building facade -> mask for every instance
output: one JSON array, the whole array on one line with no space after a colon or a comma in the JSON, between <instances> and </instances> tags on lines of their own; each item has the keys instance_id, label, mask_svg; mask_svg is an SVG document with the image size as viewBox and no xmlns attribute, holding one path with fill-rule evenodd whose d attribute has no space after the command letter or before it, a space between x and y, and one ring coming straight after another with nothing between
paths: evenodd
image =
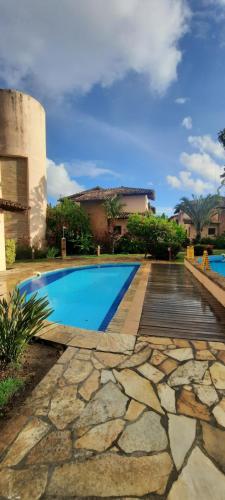
<instances>
[{"instance_id":1,"label":"building facade","mask_svg":"<svg viewBox=\"0 0 225 500\"><path fill-rule=\"evenodd\" d=\"M120 237L127 232L127 221L130 214L135 213L144 213L155 210L150 206L150 201L155 199L154 191L149 189L134 188L122 187L105 189L98 187L67 197L76 203L77 203L85 210L89 217L92 231L96 240L100 242L104 240L109 230L109 223L104 205L105 201L118 195L123 206L121 214L115 220L111 221L110 226Z\"/></svg>"},{"instance_id":2,"label":"building facade","mask_svg":"<svg viewBox=\"0 0 225 500\"><path fill-rule=\"evenodd\" d=\"M216 238L222 235L225 231L225 198L223 203L223 200L220 206L210 218L210 223L203 228L201 236L203 238ZM170 219L176 221L178 224L183 226L186 231L187 236L190 240L194 240L196 237L196 230L189 216L182 211L172 216Z\"/></svg>"},{"instance_id":3,"label":"building facade","mask_svg":"<svg viewBox=\"0 0 225 500\"><path fill-rule=\"evenodd\" d=\"M39 102L32 97L20 92L2 89L0 93L0 215L0 240L1 250L3 254L3 238L11 238L32 246L41 247L45 241L47 196L46 189L46 140L45 111Z\"/></svg>"}]
</instances>

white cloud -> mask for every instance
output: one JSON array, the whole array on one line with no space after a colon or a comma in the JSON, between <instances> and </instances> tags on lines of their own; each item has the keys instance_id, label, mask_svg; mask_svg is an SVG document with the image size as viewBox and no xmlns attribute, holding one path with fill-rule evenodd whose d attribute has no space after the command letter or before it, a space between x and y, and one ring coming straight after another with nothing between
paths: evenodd
<instances>
[{"instance_id":1,"label":"white cloud","mask_svg":"<svg viewBox=\"0 0 225 500\"><path fill-rule=\"evenodd\" d=\"M189 136L188 139L189 144L198 149L201 153L207 152L220 159L225 159L225 152L222 146L219 142L213 141L213 140L210 135L204 135L202 136Z\"/></svg>"},{"instance_id":2,"label":"white cloud","mask_svg":"<svg viewBox=\"0 0 225 500\"><path fill-rule=\"evenodd\" d=\"M167 177L166 178L169 185L174 188L180 188L181 186L181 182L179 178L177 176L167 175Z\"/></svg>"},{"instance_id":3,"label":"white cloud","mask_svg":"<svg viewBox=\"0 0 225 500\"><path fill-rule=\"evenodd\" d=\"M191 191L191 192L199 195L205 193L203 192L208 191L212 189L212 184L205 182L201 179L197 178L198 179L193 179L190 172L184 171L180 171L178 175L180 176L174 176L168 175L167 177L167 181L170 186L177 189Z\"/></svg>"},{"instance_id":4,"label":"white cloud","mask_svg":"<svg viewBox=\"0 0 225 500\"><path fill-rule=\"evenodd\" d=\"M42 92L54 96L59 96L71 91L88 92L95 84L108 85L122 78L130 71L145 75L152 90L162 94L177 77L177 67L182 58L182 53L178 43L187 31L191 15L186 0L106 0L64 0L60 3L53 0L41 0L34 2L27 0L20 0L19 7L16 0L1 2L0 31L0 76L9 86L26 88L26 81L35 88L42 88Z\"/></svg>"},{"instance_id":5,"label":"white cloud","mask_svg":"<svg viewBox=\"0 0 225 500\"><path fill-rule=\"evenodd\" d=\"M225 0L213 0L212 4L214 2L223 7L224 5L225 7Z\"/></svg>"},{"instance_id":6,"label":"white cloud","mask_svg":"<svg viewBox=\"0 0 225 500\"><path fill-rule=\"evenodd\" d=\"M213 140L210 135L205 135L201 136L188 136L188 143L200 152L190 154L183 151L180 156L180 163L188 170L184 171L180 171L177 176L167 175L167 181L170 186L178 189L191 191L197 194L201 194L205 192L215 192L220 184L221 180L220 176L223 171L223 166L216 162L210 155L211 154L220 160L224 160L225 156L225 153L221 145ZM192 174L200 175L200 178L193 178Z\"/></svg>"},{"instance_id":7,"label":"white cloud","mask_svg":"<svg viewBox=\"0 0 225 500\"><path fill-rule=\"evenodd\" d=\"M197 194L201 194L208 190L212 189L212 184L206 182L201 179L197 178L198 179L193 179L190 172L185 171L181 171L179 175L180 175L181 182L185 189L191 190L195 193Z\"/></svg>"},{"instance_id":8,"label":"white cloud","mask_svg":"<svg viewBox=\"0 0 225 500\"><path fill-rule=\"evenodd\" d=\"M175 99L175 103L180 105L185 104L188 100L188 98L186 97L179 97Z\"/></svg>"},{"instance_id":9,"label":"white cloud","mask_svg":"<svg viewBox=\"0 0 225 500\"><path fill-rule=\"evenodd\" d=\"M192 129L192 118L189 116L188 116L184 118L182 122L182 126L189 130Z\"/></svg>"},{"instance_id":10,"label":"white cloud","mask_svg":"<svg viewBox=\"0 0 225 500\"><path fill-rule=\"evenodd\" d=\"M220 182L220 176L222 172L222 167L216 163L214 161L208 154L204 153L200 153L188 154L183 152L180 157L181 162L188 170L196 173L200 175L204 178L218 185Z\"/></svg>"},{"instance_id":11,"label":"white cloud","mask_svg":"<svg viewBox=\"0 0 225 500\"><path fill-rule=\"evenodd\" d=\"M47 188L48 196L57 200L61 196L68 196L77 192L84 190L84 187L79 184L74 180L70 178L68 171L63 163L57 165L53 160L47 159Z\"/></svg>"},{"instance_id":12,"label":"white cloud","mask_svg":"<svg viewBox=\"0 0 225 500\"><path fill-rule=\"evenodd\" d=\"M95 162L91 161L80 161L78 160L67 165L66 163L66 167L67 167L69 172L76 177L86 177L95 178L101 176L107 176L120 177L120 174L111 169L105 168L98 166Z\"/></svg>"}]
</instances>

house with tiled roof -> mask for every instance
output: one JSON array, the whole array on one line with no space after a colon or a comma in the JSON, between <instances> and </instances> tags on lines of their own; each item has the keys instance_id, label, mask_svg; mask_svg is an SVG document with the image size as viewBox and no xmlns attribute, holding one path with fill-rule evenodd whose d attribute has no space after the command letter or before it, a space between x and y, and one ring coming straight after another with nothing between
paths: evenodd
<instances>
[{"instance_id":1,"label":"house with tiled roof","mask_svg":"<svg viewBox=\"0 0 225 500\"><path fill-rule=\"evenodd\" d=\"M119 196L122 204L123 204L123 211L117 219L112 222L112 229L119 235L124 235L127 231L127 221L130 214L135 213L143 213L155 210L151 205L151 200L155 200L155 194L152 189L140 188L134 188L121 186L116 188L102 188L98 186L91 189L77 193L68 197L70 199L81 206L87 213L90 220L92 231L96 239L100 242L105 238L108 231L108 222L106 212L104 205L105 201L114 197Z\"/></svg>"},{"instance_id":2,"label":"house with tiled roof","mask_svg":"<svg viewBox=\"0 0 225 500\"><path fill-rule=\"evenodd\" d=\"M210 218L209 223L205 225L202 231L202 238L217 238L225 233L225 197L221 197L218 207L214 210ZM186 231L187 236L190 240L194 240L196 237L196 230L194 225L190 217L181 210L177 213L173 213L175 214L170 217L170 220L176 221L178 224L183 226Z\"/></svg>"}]
</instances>

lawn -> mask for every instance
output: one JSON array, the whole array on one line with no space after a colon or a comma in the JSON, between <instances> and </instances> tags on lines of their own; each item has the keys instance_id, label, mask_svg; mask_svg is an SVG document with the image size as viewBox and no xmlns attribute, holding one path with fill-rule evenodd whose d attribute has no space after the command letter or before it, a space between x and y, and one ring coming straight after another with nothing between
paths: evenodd
<instances>
[{"instance_id":1,"label":"lawn","mask_svg":"<svg viewBox=\"0 0 225 500\"><path fill-rule=\"evenodd\" d=\"M129 259L133 261L136 260L140 260L145 258L145 254L108 254L106 253L99 256L99 260L102 259L117 259L119 260L125 258ZM55 260L56 262L60 260L61 262L61 257L58 257L54 259L48 259L44 258L40 259L22 259L15 262L14 266L19 266L20 264L36 262L43 262ZM64 259L66 260L87 260L92 259L98 257L96 256L98 255L95 254L91 255L79 255L68 256ZM182 251L178 253L177 257L174 262L179 263L183 263L186 252ZM214 249L213 252L214 255L219 255L225 253L225 250L221 249Z\"/></svg>"},{"instance_id":2,"label":"lawn","mask_svg":"<svg viewBox=\"0 0 225 500\"><path fill-rule=\"evenodd\" d=\"M10 377L0 381L0 411L5 407L14 394L22 388L24 384L24 382L20 379L16 377Z\"/></svg>"}]
</instances>

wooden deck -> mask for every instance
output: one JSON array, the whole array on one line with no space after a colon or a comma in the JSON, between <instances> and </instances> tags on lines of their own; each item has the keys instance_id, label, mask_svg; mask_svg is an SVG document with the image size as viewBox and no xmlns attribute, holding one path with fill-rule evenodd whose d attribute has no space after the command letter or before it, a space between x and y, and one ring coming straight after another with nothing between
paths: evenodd
<instances>
[{"instance_id":1,"label":"wooden deck","mask_svg":"<svg viewBox=\"0 0 225 500\"><path fill-rule=\"evenodd\" d=\"M152 269L150 273L139 328L138 335L150 335L166 337L207 340L220 340L225 341L225 309L192 275L192 274L181 265L171 264L152 264Z\"/></svg>"}]
</instances>

